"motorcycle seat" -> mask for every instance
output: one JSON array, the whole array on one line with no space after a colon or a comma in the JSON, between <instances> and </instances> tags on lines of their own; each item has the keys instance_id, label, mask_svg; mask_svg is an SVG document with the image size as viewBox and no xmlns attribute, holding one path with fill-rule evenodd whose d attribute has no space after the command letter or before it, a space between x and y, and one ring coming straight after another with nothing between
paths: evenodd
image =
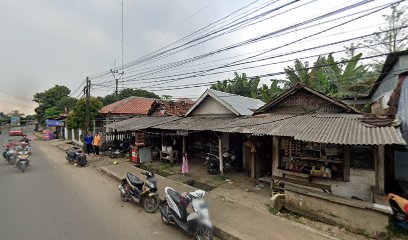
<instances>
[{"instance_id":1,"label":"motorcycle seat","mask_svg":"<svg viewBox=\"0 0 408 240\"><path fill-rule=\"evenodd\" d=\"M176 204L180 206L180 201L181 197L180 194L175 191L171 190L168 190L169 196L173 199Z\"/></svg>"},{"instance_id":2,"label":"motorcycle seat","mask_svg":"<svg viewBox=\"0 0 408 240\"><path fill-rule=\"evenodd\" d=\"M132 185L136 186L140 186L144 184L145 183L136 176L131 173L128 172L127 174L127 178Z\"/></svg>"}]
</instances>

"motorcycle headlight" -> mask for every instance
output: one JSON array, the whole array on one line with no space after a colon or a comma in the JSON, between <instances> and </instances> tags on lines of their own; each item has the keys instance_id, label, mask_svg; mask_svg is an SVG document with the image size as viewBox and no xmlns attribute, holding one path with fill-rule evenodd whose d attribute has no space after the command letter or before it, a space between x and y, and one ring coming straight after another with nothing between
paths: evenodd
<instances>
[{"instance_id":1,"label":"motorcycle headlight","mask_svg":"<svg viewBox=\"0 0 408 240\"><path fill-rule=\"evenodd\" d=\"M205 159L208 161L210 158L207 156Z\"/></svg>"}]
</instances>

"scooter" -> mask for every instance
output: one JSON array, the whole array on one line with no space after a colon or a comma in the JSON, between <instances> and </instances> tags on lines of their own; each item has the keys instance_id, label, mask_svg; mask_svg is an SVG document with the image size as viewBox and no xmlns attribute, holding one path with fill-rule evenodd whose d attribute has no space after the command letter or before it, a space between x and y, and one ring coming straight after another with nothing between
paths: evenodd
<instances>
[{"instance_id":1,"label":"scooter","mask_svg":"<svg viewBox=\"0 0 408 240\"><path fill-rule=\"evenodd\" d=\"M175 224L186 232L194 236L196 240L201 240L206 239L211 240L213 237L213 226L209 218L208 205L204 202L203 198L206 193L202 190L197 190L193 192L189 192L182 196L170 187L165 187L165 199L160 206L161 217L163 222L166 224ZM193 212L188 213L187 208L190 202L192 202L192 208Z\"/></svg>"},{"instance_id":2,"label":"scooter","mask_svg":"<svg viewBox=\"0 0 408 240\"><path fill-rule=\"evenodd\" d=\"M80 148L76 147L70 147L66 152L66 158L69 163L76 163L80 166L82 167L86 166L87 162L88 162L86 156Z\"/></svg>"},{"instance_id":3,"label":"scooter","mask_svg":"<svg viewBox=\"0 0 408 240\"><path fill-rule=\"evenodd\" d=\"M127 202L131 200L138 203L143 204L145 211L149 213L155 213L159 207L161 201L157 192L157 183L153 172L144 172L141 174L146 176L146 180L145 182L141 180L136 176L128 172L127 171L126 178L122 179L120 184L118 188L119 188L120 193L122 201Z\"/></svg>"},{"instance_id":4,"label":"scooter","mask_svg":"<svg viewBox=\"0 0 408 240\"><path fill-rule=\"evenodd\" d=\"M126 141L122 141L119 145L119 147L117 148L109 148L109 157L113 159L119 157L117 156L127 155L125 154L129 153L130 149L129 145Z\"/></svg>"},{"instance_id":5,"label":"scooter","mask_svg":"<svg viewBox=\"0 0 408 240\"><path fill-rule=\"evenodd\" d=\"M223 165L224 169L233 168L239 170L240 167L237 159L234 152L233 151L225 150L223 154ZM207 169L208 173L213 175L218 173L219 171L219 158L216 154L207 153L206 161L205 164L207 165Z\"/></svg>"},{"instance_id":6,"label":"scooter","mask_svg":"<svg viewBox=\"0 0 408 240\"><path fill-rule=\"evenodd\" d=\"M19 152L18 155L17 159L18 159L16 163L16 167L21 170L21 171L23 174L28 166L29 166L30 160L29 152L27 151L21 151L23 152Z\"/></svg>"},{"instance_id":7,"label":"scooter","mask_svg":"<svg viewBox=\"0 0 408 240\"><path fill-rule=\"evenodd\" d=\"M7 150L3 156L5 156L5 160L9 163L7 164L14 165L17 159L17 153L15 149L11 148Z\"/></svg>"}]
</instances>

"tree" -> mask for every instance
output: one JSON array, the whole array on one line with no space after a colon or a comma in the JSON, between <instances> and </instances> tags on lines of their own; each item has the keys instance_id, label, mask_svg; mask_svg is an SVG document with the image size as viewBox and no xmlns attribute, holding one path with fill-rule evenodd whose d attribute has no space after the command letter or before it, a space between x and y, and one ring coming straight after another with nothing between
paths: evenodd
<instances>
[{"instance_id":1,"label":"tree","mask_svg":"<svg viewBox=\"0 0 408 240\"><path fill-rule=\"evenodd\" d=\"M372 84L375 79L375 74L371 71L369 71L367 66L363 65L357 65L363 54L356 54L353 50L350 59L342 59L340 62L335 60L332 54L325 56L321 56L314 62L313 67L309 67L308 61L304 63L299 60L295 60L294 66L285 68L287 79L285 83L285 88L292 87L298 83L302 83L311 88L333 97L340 98L361 95L367 92L369 88L365 87Z\"/></svg>"},{"instance_id":2,"label":"tree","mask_svg":"<svg viewBox=\"0 0 408 240\"><path fill-rule=\"evenodd\" d=\"M160 99L160 97L154 93L146 90L141 89L137 89L127 88L120 91L117 97L114 93L105 96L102 101L104 105L108 105L115 102L132 96L141 97L151 98Z\"/></svg>"},{"instance_id":3,"label":"tree","mask_svg":"<svg viewBox=\"0 0 408 240\"><path fill-rule=\"evenodd\" d=\"M16 109L14 110L13 110L9 113L6 115L11 116L16 116L20 117L25 115L25 114L20 112L20 111Z\"/></svg>"},{"instance_id":4,"label":"tree","mask_svg":"<svg viewBox=\"0 0 408 240\"><path fill-rule=\"evenodd\" d=\"M380 54L389 53L399 51L406 50L408 46L408 29L404 28L408 20L408 14L406 13L407 7L398 8L398 4L391 6L391 13L387 15L383 15L386 25L385 27L380 27L378 32L370 39L365 42L371 44L377 44L370 47L375 55Z\"/></svg>"},{"instance_id":5,"label":"tree","mask_svg":"<svg viewBox=\"0 0 408 240\"><path fill-rule=\"evenodd\" d=\"M71 129L75 128L85 129L85 121L86 103L86 99L80 99L68 114L67 119L67 127ZM96 98L91 96L90 101L90 121L93 122L99 114L98 110L99 110L103 107L103 103Z\"/></svg>"},{"instance_id":6,"label":"tree","mask_svg":"<svg viewBox=\"0 0 408 240\"><path fill-rule=\"evenodd\" d=\"M33 101L37 102L38 106L35 110L37 116L37 120L41 123L44 123L46 118L45 113L45 111L49 108L55 107L57 104L61 99L69 97L70 91L66 86L55 85L55 86L43 92L38 93L34 94L33 99Z\"/></svg>"},{"instance_id":7,"label":"tree","mask_svg":"<svg viewBox=\"0 0 408 240\"><path fill-rule=\"evenodd\" d=\"M272 100L281 94L284 90L280 85L283 85L284 81L282 80L271 79L271 84L269 88L268 85L264 84L262 86L260 89L260 99L264 102L268 102Z\"/></svg>"},{"instance_id":8,"label":"tree","mask_svg":"<svg viewBox=\"0 0 408 240\"><path fill-rule=\"evenodd\" d=\"M235 72L234 74L235 76L233 80L227 79L229 80L219 81L211 86L210 88L216 90L220 91L239 95L249 97L255 98L259 98L260 97L258 87L260 81L260 77L248 79L245 73L241 75Z\"/></svg>"}]
</instances>

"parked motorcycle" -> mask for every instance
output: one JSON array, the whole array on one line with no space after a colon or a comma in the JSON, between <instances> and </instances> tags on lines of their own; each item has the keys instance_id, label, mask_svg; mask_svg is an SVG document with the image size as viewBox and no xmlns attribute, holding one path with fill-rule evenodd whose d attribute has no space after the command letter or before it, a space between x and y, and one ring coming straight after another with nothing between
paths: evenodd
<instances>
[{"instance_id":1,"label":"parked motorcycle","mask_svg":"<svg viewBox=\"0 0 408 240\"><path fill-rule=\"evenodd\" d=\"M109 148L109 157L113 159L118 157L121 156L125 156L128 152L129 154L130 148L129 143L125 141L122 141L119 145L119 147L117 148Z\"/></svg>"},{"instance_id":2,"label":"parked motorcycle","mask_svg":"<svg viewBox=\"0 0 408 240\"><path fill-rule=\"evenodd\" d=\"M153 213L157 211L161 201L157 192L157 183L153 172L143 172L142 174L146 176L146 180L145 182L141 180L136 176L128 172L127 171L126 178L122 179L121 183L120 183L119 187L121 198L124 202L131 200L138 203L143 204L145 211L149 213Z\"/></svg>"},{"instance_id":3,"label":"parked motorcycle","mask_svg":"<svg viewBox=\"0 0 408 240\"><path fill-rule=\"evenodd\" d=\"M223 165L224 169L233 168L239 170L240 167L238 161L234 152L229 150L225 150L223 154ZM214 174L218 174L219 170L219 158L216 154L207 153L206 161L205 164L207 165L207 169L208 173L214 175Z\"/></svg>"},{"instance_id":4,"label":"parked motorcycle","mask_svg":"<svg viewBox=\"0 0 408 240\"><path fill-rule=\"evenodd\" d=\"M66 152L66 159L67 159L69 163L76 163L80 166L83 167L87 165L88 161L86 156L80 148L76 147L70 147Z\"/></svg>"},{"instance_id":5,"label":"parked motorcycle","mask_svg":"<svg viewBox=\"0 0 408 240\"><path fill-rule=\"evenodd\" d=\"M26 169L29 165L30 163L30 159L29 152L27 151L20 151L22 152L18 152L17 162L16 163L16 167L21 170L22 173L24 173Z\"/></svg>"},{"instance_id":6,"label":"parked motorcycle","mask_svg":"<svg viewBox=\"0 0 408 240\"><path fill-rule=\"evenodd\" d=\"M205 193L203 190L197 190L193 192L189 192L182 196L170 187L165 187L165 199L160 206L161 217L163 222L166 224L174 224L178 226L186 232L194 236L198 240L206 239L211 240L213 237L213 226L209 217L208 206L203 200ZM188 213L187 208L190 202L192 202L192 208L193 212Z\"/></svg>"}]
</instances>

